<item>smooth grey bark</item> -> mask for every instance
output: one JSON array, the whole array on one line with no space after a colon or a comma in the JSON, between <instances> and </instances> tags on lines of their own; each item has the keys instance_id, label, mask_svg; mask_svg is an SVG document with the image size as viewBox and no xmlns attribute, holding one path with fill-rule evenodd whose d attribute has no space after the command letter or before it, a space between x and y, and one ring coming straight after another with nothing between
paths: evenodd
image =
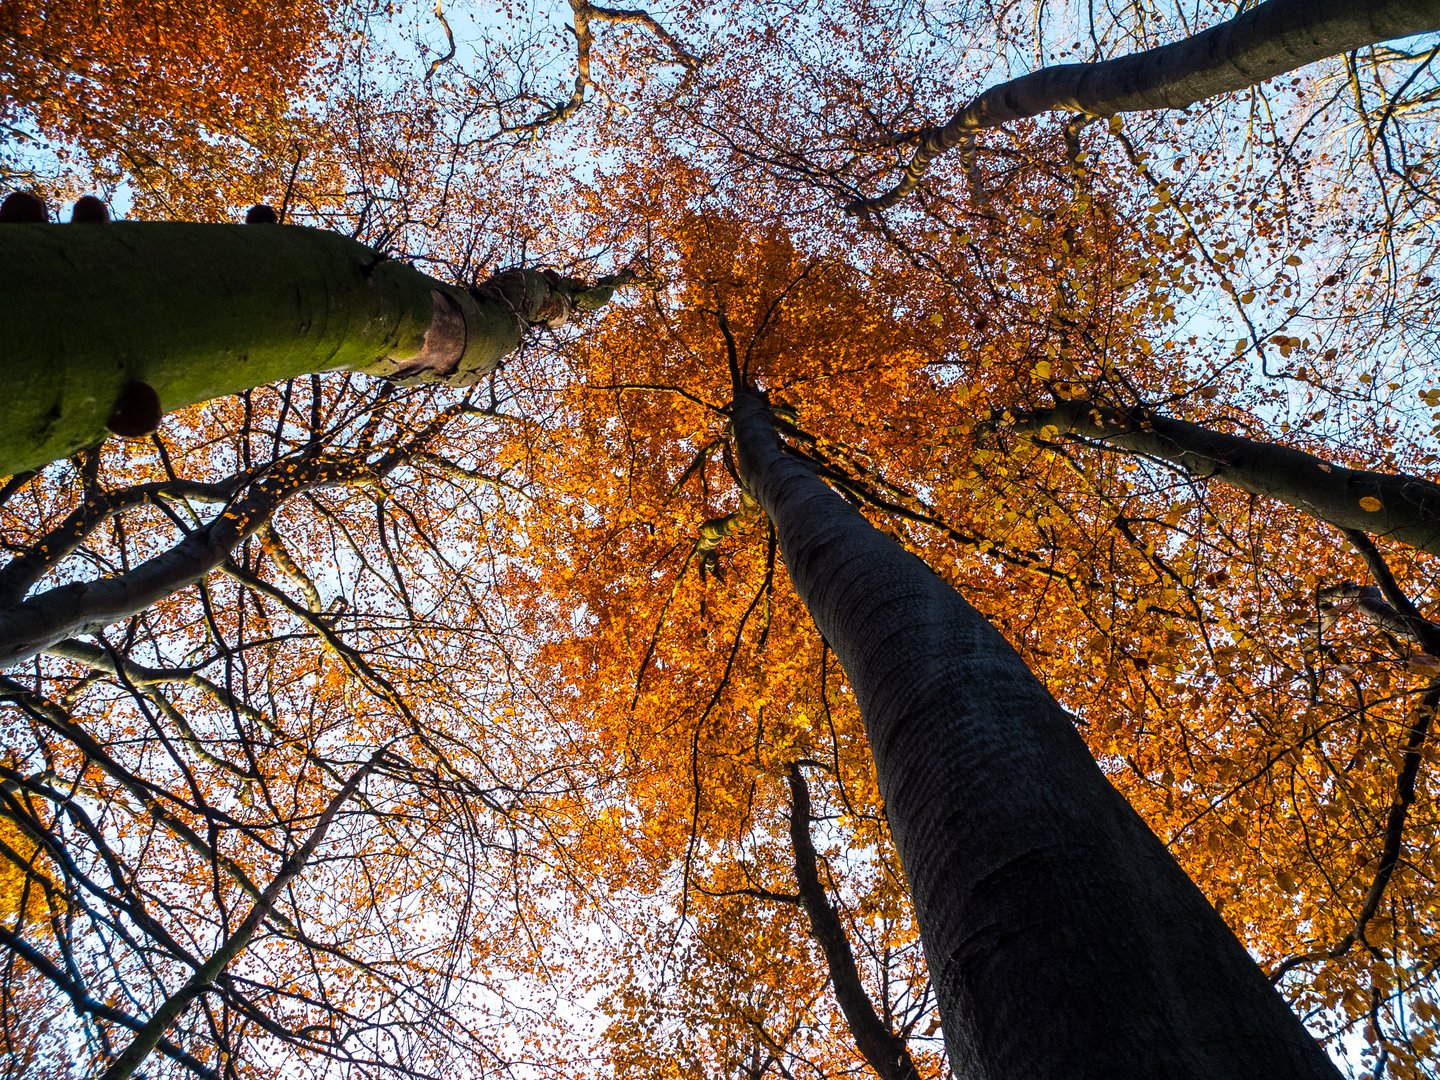
<instances>
[{"instance_id":1,"label":"smooth grey bark","mask_svg":"<svg viewBox=\"0 0 1440 1080\"><path fill-rule=\"evenodd\" d=\"M1011 411L1006 425L1021 432L1079 437L1104 448L1143 454L1171 462L1197 478L1219 480L1258 495L1269 497L1336 526L1390 539L1440 556L1440 485L1419 477L1346 468L1300 450L1222 432L1163 415L1143 407L1123 409L1087 401L1065 401L1043 410Z\"/></svg>"},{"instance_id":2,"label":"smooth grey bark","mask_svg":"<svg viewBox=\"0 0 1440 1080\"><path fill-rule=\"evenodd\" d=\"M1174 43L1107 61L1050 66L988 89L962 107L945 125L926 132L897 185L878 197L858 200L846 208L859 214L891 207L915 188L933 159L967 141L978 131L1059 109L1099 117L1144 110L1185 108L1198 101L1249 87L1310 63L1382 41L1440 30L1440 0L1266 0L1224 23Z\"/></svg>"},{"instance_id":3,"label":"smooth grey bark","mask_svg":"<svg viewBox=\"0 0 1440 1080\"><path fill-rule=\"evenodd\" d=\"M870 523L781 447L761 397L739 389L732 417L740 473L773 522L791 580L850 678L865 722L889 821L909 884L954 1068L962 1078L1023 1078L1200 1080L1328 1078L1340 1075L1238 941L1159 841L1105 778L1065 714L999 633L954 590Z\"/></svg>"},{"instance_id":4,"label":"smooth grey bark","mask_svg":"<svg viewBox=\"0 0 1440 1080\"><path fill-rule=\"evenodd\" d=\"M464 408L463 404L450 406L403 443L370 460L363 454L338 455L313 449L277 461L240 497L235 497L218 516L183 537L176 545L120 574L95 581L79 581L57 586L0 610L0 670L27 659L65 639L90 632L136 614L220 567L237 544L264 529L282 502L305 491L381 480L413 454L426 447L437 433ZM209 484L195 489L209 502L215 493ZM92 509L109 506L101 500L91 504ZM84 505L77 513L88 523ZM113 509L124 508L123 499Z\"/></svg>"},{"instance_id":5,"label":"smooth grey bark","mask_svg":"<svg viewBox=\"0 0 1440 1080\"><path fill-rule=\"evenodd\" d=\"M312 457L299 463L291 472L280 469L256 483L246 496L167 550L112 578L63 584L0 611L0 669L22 662L65 638L85 634L138 613L217 568L235 546L261 528L284 500L302 492L352 481L365 462Z\"/></svg>"}]
</instances>

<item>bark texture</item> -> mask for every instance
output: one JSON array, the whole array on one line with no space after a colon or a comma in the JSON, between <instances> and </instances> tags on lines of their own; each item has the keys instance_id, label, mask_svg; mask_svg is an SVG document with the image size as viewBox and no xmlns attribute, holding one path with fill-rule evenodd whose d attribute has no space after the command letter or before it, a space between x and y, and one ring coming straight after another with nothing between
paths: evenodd
<instances>
[{"instance_id":1,"label":"bark texture","mask_svg":"<svg viewBox=\"0 0 1440 1080\"><path fill-rule=\"evenodd\" d=\"M897 185L881 196L852 203L851 212L869 212L892 206L913 190L933 159L963 143L977 131L1058 109L1101 117L1134 111L1184 108L1198 101L1249 87L1313 62L1382 41L1440 29L1440 0L1266 0L1224 23L1174 43L1107 61L1051 66L988 89L962 107L945 125L927 132Z\"/></svg>"},{"instance_id":2,"label":"bark texture","mask_svg":"<svg viewBox=\"0 0 1440 1080\"><path fill-rule=\"evenodd\" d=\"M518 346L529 326L561 324L572 311L603 305L610 291L530 268L504 271L470 290L445 284L340 235L301 227L138 222L97 225L0 224L0 290L7 360L0 409L0 476L35 468L104 438L108 432L132 436L148 434L165 411L287 378L324 370L360 371L398 380L474 384Z\"/></svg>"},{"instance_id":3,"label":"bark texture","mask_svg":"<svg viewBox=\"0 0 1440 1080\"><path fill-rule=\"evenodd\" d=\"M1258 495L1270 497L1335 526L1387 538L1440 556L1440 484L1415 476L1350 469L1294 448L1217 431L1140 407L1124 409L1083 401L1064 401L1049 409L1013 414L1009 426L1028 433L1078 437L1106 447L1163 459L1199 478L1219 480Z\"/></svg>"},{"instance_id":4,"label":"bark texture","mask_svg":"<svg viewBox=\"0 0 1440 1080\"><path fill-rule=\"evenodd\" d=\"M879 531L779 445L762 399L745 390L736 395L734 425L740 473L773 522L791 579L850 678L865 721L889 820L908 880L955 1070L962 1078L1144 1078L1194 1080L1337 1078L1339 1074L1206 900L1101 772L1067 717L1002 637L948 585Z\"/></svg>"}]
</instances>

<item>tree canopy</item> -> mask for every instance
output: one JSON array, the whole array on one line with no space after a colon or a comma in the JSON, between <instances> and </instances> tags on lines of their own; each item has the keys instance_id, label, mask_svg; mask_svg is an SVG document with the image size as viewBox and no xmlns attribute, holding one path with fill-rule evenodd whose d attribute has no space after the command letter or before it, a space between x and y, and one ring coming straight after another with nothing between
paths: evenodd
<instances>
[{"instance_id":1,"label":"tree canopy","mask_svg":"<svg viewBox=\"0 0 1440 1080\"><path fill-rule=\"evenodd\" d=\"M0 655L0 1056L7 1076L474 1075L940 1078L953 1066L912 900L856 686L816 624L736 442L743 387L760 388L787 451L958 592L1008 640L1097 762L1336 1061L1355 1076L1434 1077L1440 1055L1435 709L1440 702L1440 543L1436 4L1390 2L1354 19L1333 5L971 4L670 4L632 11L573 1L538 7L16 4L0 13L6 184L57 206L98 191L131 219L102 224L0 224L0 253L43 244L59 269L10 266L13 341L44 325L32 385L59 382L64 349L110 364L78 327L134 326L136 361L182 337L205 386L172 398L155 374L164 420L101 439L103 423L16 463L0 490ZM418 382L390 343L335 371L334 353L252 373L212 343L258 327L243 290L302 296L301 322L347 310L329 284L291 283L311 231L350 260L363 317L374 268L500 312L507 340L462 379ZM1134 61L1164 84L1185 44L1222 39L1265 57L1174 92L1124 82ZM175 248L132 266L76 259L79 243L135 249L150 235ZM97 419L140 376L83 375ZM275 206L278 225L149 226L137 219L239 222L252 201ZM4 438L32 439L50 405L15 405ZM245 270L209 237L288 253Z\"/></svg>"}]
</instances>

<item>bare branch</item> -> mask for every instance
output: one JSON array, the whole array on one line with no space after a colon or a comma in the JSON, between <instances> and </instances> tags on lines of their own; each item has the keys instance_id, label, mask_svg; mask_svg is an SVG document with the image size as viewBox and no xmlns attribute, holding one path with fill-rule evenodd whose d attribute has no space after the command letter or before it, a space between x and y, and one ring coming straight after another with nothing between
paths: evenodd
<instances>
[{"instance_id":1,"label":"bare branch","mask_svg":"<svg viewBox=\"0 0 1440 1080\"><path fill-rule=\"evenodd\" d=\"M934 159L952 149L972 147L976 132L1054 110L1067 110L1095 117L1158 109L1183 109L1198 101L1248 87L1308 64L1385 40L1427 32L1440 27L1440 3L1435 0L1377 0L1360 6L1345 0L1267 0L1224 23L1174 43L1108 61L1050 66L988 89L962 107L945 125L926 132L897 185L879 196L850 203L847 212L866 215L892 206L915 189Z\"/></svg>"}]
</instances>

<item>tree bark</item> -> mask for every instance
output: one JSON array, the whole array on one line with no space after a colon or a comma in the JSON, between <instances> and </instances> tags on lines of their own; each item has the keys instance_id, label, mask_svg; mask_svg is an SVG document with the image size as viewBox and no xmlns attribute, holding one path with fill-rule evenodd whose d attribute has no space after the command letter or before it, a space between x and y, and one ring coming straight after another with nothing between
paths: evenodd
<instances>
[{"instance_id":1,"label":"tree bark","mask_svg":"<svg viewBox=\"0 0 1440 1080\"><path fill-rule=\"evenodd\" d=\"M352 370L399 380L472 384L487 375L533 325L558 325L573 311L599 307L609 298L609 289L534 269L505 270L470 290L448 285L337 234L292 226L123 222L100 225L0 224L0 301L4 307L5 374L0 415L0 476L35 468L116 433L136 436L152 430L164 411L316 371Z\"/></svg>"},{"instance_id":2,"label":"tree bark","mask_svg":"<svg viewBox=\"0 0 1440 1080\"><path fill-rule=\"evenodd\" d=\"M824 955L835 995L858 1049L880 1080L922 1080L904 1039L881 1019L862 983L855 957L839 915L831 904L819 875L819 859L809 832L811 819L809 790L798 764L792 764L788 776L792 807L790 827L799 897L811 924L812 934Z\"/></svg>"},{"instance_id":3,"label":"tree bark","mask_svg":"<svg viewBox=\"0 0 1440 1080\"><path fill-rule=\"evenodd\" d=\"M944 126L928 131L897 184L879 197L852 202L850 212L865 213L891 207L916 187L931 161L985 129L1059 109L1097 117L1155 109L1183 109L1198 101L1243 89L1316 61L1382 41L1430 32L1440 27L1440 0L1266 0L1224 23L1174 43L1107 61L1050 66L988 89L962 107Z\"/></svg>"},{"instance_id":4,"label":"tree bark","mask_svg":"<svg viewBox=\"0 0 1440 1080\"><path fill-rule=\"evenodd\" d=\"M306 491L353 482L375 476L363 458L347 460L316 456L298 461L291 470L279 470L257 482L243 498L171 547L117 576L94 581L78 581L60 585L0 611L0 670L15 665L68 637L88 633L142 611L181 588L207 575L222 563L232 549L263 526L285 500Z\"/></svg>"},{"instance_id":5,"label":"tree bark","mask_svg":"<svg viewBox=\"0 0 1440 1080\"><path fill-rule=\"evenodd\" d=\"M1222 432L1160 414L1143 407L1117 408L1086 401L1063 401L1048 409L1011 413L1006 425L1027 433L1079 437L1105 448L1142 454L1168 461L1198 478L1219 480L1254 494L1269 497L1336 526L1390 539L1440 556L1440 485L1419 477L1346 468L1300 450Z\"/></svg>"},{"instance_id":6,"label":"tree bark","mask_svg":"<svg viewBox=\"0 0 1440 1080\"><path fill-rule=\"evenodd\" d=\"M245 474L235 474L217 483L209 484L182 480L157 482L131 486L120 491L92 493L60 524L39 538L0 569L0 610L21 602L32 587L52 568L83 544L95 529L118 513L158 498L181 499L192 502L221 503L232 497L251 477Z\"/></svg>"},{"instance_id":7,"label":"tree bark","mask_svg":"<svg viewBox=\"0 0 1440 1080\"><path fill-rule=\"evenodd\" d=\"M737 389L733 418L740 473L772 520L792 582L848 674L864 719L892 832L906 873L955 1071L963 1078L1191 1078L1195 1080L1337 1078L1339 1074L1217 914L1097 767L1066 715L996 630L927 567L877 530L780 446L761 397Z\"/></svg>"}]
</instances>

